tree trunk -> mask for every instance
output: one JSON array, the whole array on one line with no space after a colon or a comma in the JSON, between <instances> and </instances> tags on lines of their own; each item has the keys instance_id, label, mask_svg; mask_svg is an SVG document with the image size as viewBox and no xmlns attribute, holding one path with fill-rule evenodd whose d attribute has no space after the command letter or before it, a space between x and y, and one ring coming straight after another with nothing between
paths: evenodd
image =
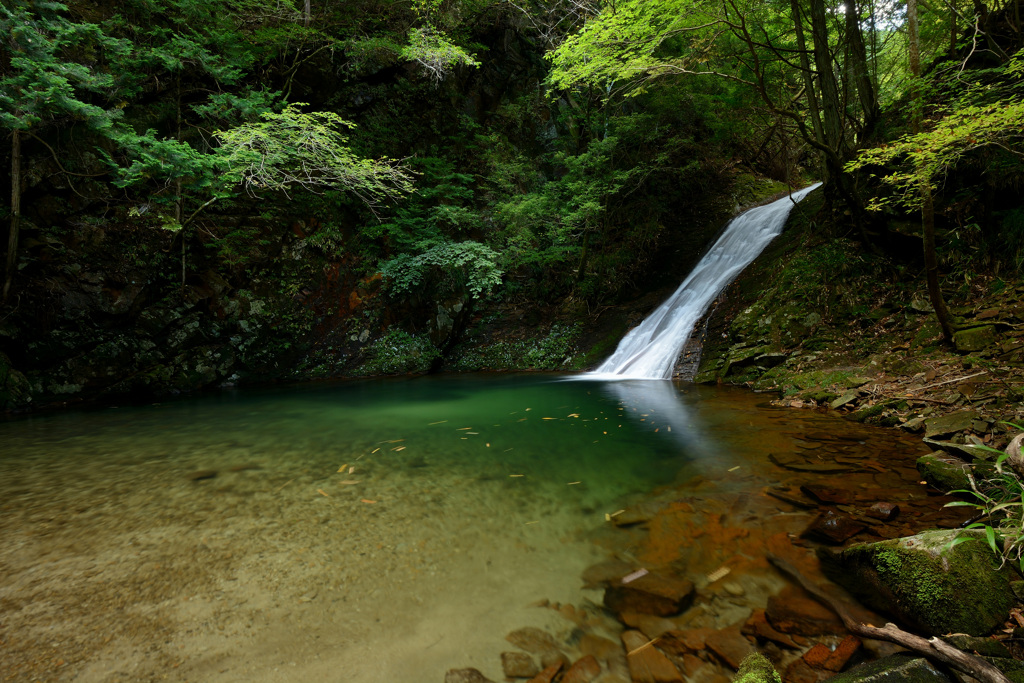
<instances>
[{"instance_id":1,"label":"tree trunk","mask_svg":"<svg viewBox=\"0 0 1024 683\"><path fill-rule=\"evenodd\" d=\"M922 224L923 252L929 297L945 340L951 341L953 335L946 306L939 285L938 262L935 244L934 206L929 179L921 172L920 187L922 202ZM914 79L913 94L912 129L914 133L919 133L921 129L924 102L919 80L921 75L919 27L917 0L907 0L907 7L909 42L909 57L911 73Z\"/></svg>"},{"instance_id":2,"label":"tree trunk","mask_svg":"<svg viewBox=\"0 0 1024 683\"><path fill-rule=\"evenodd\" d=\"M12 131L11 184L11 207L10 226L2 300L7 301L17 266L17 253L20 227L21 179L21 152L20 131L16 129Z\"/></svg>"},{"instance_id":3,"label":"tree trunk","mask_svg":"<svg viewBox=\"0 0 1024 683\"><path fill-rule=\"evenodd\" d=\"M790 0L796 38L800 56L801 70L802 70L812 126L815 136L819 143L826 144L822 127L820 107L814 83L814 75L810 65L799 4L799 0Z\"/></svg>"},{"instance_id":4,"label":"tree trunk","mask_svg":"<svg viewBox=\"0 0 1024 683\"><path fill-rule=\"evenodd\" d=\"M812 34L814 47L813 51L822 101L821 105L824 118L823 131L826 145L835 152L837 157L844 159L846 151L843 130L842 114L844 110L840 101L839 90L832 64L832 53L829 46L827 18L824 0L811 0L811 10Z\"/></svg>"},{"instance_id":5,"label":"tree trunk","mask_svg":"<svg viewBox=\"0 0 1024 683\"><path fill-rule=\"evenodd\" d=\"M304 7L304 25L307 27L311 24L311 0L305 0Z\"/></svg>"},{"instance_id":6,"label":"tree trunk","mask_svg":"<svg viewBox=\"0 0 1024 683\"><path fill-rule=\"evenodd\" d=\"M856 0L851 0L846 4L847 9L845 15L847 39L849 48L848 61L848 70L857 92L864 118L863 127L861 133L862 138L870 137L878 117L879 111L874 86L871 79L867 59L866 49L860 25L860 7Z\"/></svg>"}]
</instances>

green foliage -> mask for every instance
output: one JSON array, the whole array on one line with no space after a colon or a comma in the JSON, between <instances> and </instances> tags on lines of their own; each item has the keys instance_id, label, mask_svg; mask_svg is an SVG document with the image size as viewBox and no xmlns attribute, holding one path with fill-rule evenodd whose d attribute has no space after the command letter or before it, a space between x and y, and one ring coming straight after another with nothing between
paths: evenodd
<instances>
[{"instance_id":1,"label":"green foliage","mask_svg":"<svg viewBox=\"0 0 1024 683\"><path fill-rule=\"evenodd\" d=\"M434 360L440 357L440 351L424 336L414 336L398 329L392 329L386 335L372 343L367 349L367 359L361 368L362 372L373 375L392 374L403 374L427 372Z\"/></svg>"},{"instance_id":2,"label":"green foliage","mask_svg":"<svg viewBox=\"0 0 1024 683\"><path fill-rule=\"evenodd\" d=\"M432 270L439 271L444 280L443 291L456 292L464 288L472 298L480 298L501 284L503 271L497 266L498 253L485 245L474 241L457 242L423 243L419 245L422 250L419 254L400 254L382 263L380 269L392 293L411 293L422 285Z\"/></svg>"},{"instance_id":3,"label":"green foliage","mask_svg":"<svg viewBox=\"0 0 1024 683\"><path fill-rule=\"evenodd\" d=\"M1020 173L1020 158L1024 157L1024 97L1017 94L987 102L973 103L961 101L951 108L927 131L902 137L890 144L866 150L846 167L850 171L900 162L899 168L881 176L880 180L892 190L891 194L874 198L868 207L877 210L889 207L916 209L921 205L920 187L925 184L935 192L952 171L983 150L1002 151L1014 159ZM1002 68L1004 76L1019 79L1024 71L1024 49ZM993 98L992 88L972 88L970 97L974 101Z\"/></svg>"},{"instance_id":4,"label":"green foliage","mask_svg":"<svg viewBox=\"0 0 1024 683\"><path fill-rule=\"evenodd\" d=\"M554 323L543 337L513 341L505 340L490 344L475 344L469 349L456 354L452 362L452 369L460 371L501 370L561 370L578 369L582 364L576 345L582 330L578 323L572 324Z\"/></svg>"},{"instance_id":5,"label":"green foliage","mask_svg":"<svg viewBox=\"0 0 1024 683\"><path fill-rule=\"evenodd\" d=\"M763 654L755 652L744 658L732 683L782 683L782 679L770 661Z\"/></svg>"},{"instance_id":6,"label":"green foliage","mask_svg":"<svg viewBox=\"0 0 1024 683\"><path fill-rule=\"evenodd\" d=\"M13 0L0 5L0 35L4 35L11 60L0 81L0 124L9 129L30 130L44 123L62 119L84 122L94 129L107 129L122 113L115 107L105 108L93 102L91 95L108 93L114 87L114 75L95 68L93 54L122 55L130 48L130 43L106 35L97 24L76 23L64 17L68 7L58 2Z\"/></svg>"},{"instance_id":7,"label":"green foliage","mask_svg":"<svg viewBox=\"0 0 1024 683\"><path fill-rule=\"evenodd\" d=\"M974 448L996 455L995 465L996 477L978 481L972 473L967 473L972 489L952 491L969 497L974 500L949 502L945 507L971 507L978 510L982 519L967 525L965 529L981 529L985 539L992 551L1006 561L1014 562L1024 573L1024 484L1018 471L1004 466L1009 454L980 444ZM956 538L951 542L950 547L969 540L971 536L963 535ZM1020 431L1024 428L1011 423L1003 423Z\"/></svg>"},{"instance_id":8,"label":"green foliage","mask_svg":"<svg viewBox=\"0 0 1024 683\"><path fill-rule=\"evenodd\" d=\"M216 134L221 146L218 152L223 161L226 178L240 183L250 195L263 190L287 193L295 185L307 190L338 189L352 193L371 208L412 191L412 180L398 161L387 159L368 159L357 156L347 145L347 137L339 131L343 128L353 128L354 124L329 111L305 113L300 110L302 103L293 103L280 112L267 111L261 114L259 122L245 123Z\"/></svg>"},{"instance_id":9,"label":"green foliage","mask_svg":"<svg viewBox=\"0 0 1024 683\"><path fill-rule=\"evenodd\" d=\"M436 83L442 81L455 68L459 66L480 67L480 62L476 61L473 56L447 39L443 34L428 28L417 28L411 30L409 34L409 44L401 52L401 56L408 60L417 62L432 80Z\"/></svg>"}]
</instances>

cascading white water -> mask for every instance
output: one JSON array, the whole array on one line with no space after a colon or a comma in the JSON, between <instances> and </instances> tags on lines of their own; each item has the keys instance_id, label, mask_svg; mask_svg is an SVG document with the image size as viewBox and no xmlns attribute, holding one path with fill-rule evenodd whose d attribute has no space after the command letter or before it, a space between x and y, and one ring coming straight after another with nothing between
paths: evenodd
<instances>
[{"instance_id":1,"label":"cascading white water","mask_svg":"<svg viewBox=\"0 0 1024 683\"><path fill-rule=\"evenodd\" d=\"M583 379L670 379L675 363L695 325L714 299L746 266L750 264L781 231L794 205L821 184L817 183L770 204L752 209L733 219L710 249L672 296L622 339L613 355L592 372L582 375Z\"/></svg>"}]
</instances>

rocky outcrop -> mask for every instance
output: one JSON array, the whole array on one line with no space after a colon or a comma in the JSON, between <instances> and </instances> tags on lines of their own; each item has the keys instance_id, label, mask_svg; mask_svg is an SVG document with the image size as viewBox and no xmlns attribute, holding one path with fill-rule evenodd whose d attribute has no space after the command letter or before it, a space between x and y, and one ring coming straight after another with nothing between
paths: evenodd
<instances>
[{"instance_id":1,"label":"rocky outcrop","mask_svg":"<svg viewBox=\"0 0 1024 683\"><path fill-rule=\"evenodd\" d=\"M979 636L987 634L1004 622L1017 600L1009 584L1018 577L994 555L980 532L948 530L924 532L914 536L854 546L838 552L819 552L829 577L847 588L873 609L889 614L918 631L933 635L955 632ZM968 539L953 545L953 541L964 536Z\"/></svg>"}]
</instances>

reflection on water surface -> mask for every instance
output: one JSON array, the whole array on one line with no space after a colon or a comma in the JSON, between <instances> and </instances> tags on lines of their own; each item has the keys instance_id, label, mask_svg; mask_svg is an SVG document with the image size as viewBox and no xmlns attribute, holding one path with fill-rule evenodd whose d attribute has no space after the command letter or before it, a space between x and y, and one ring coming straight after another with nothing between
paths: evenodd
<instances>
[{"instance_id":1,"label":"reflection on water surface","mask_svg":"<svg viewBox=\"0 0 1024 683\"><path fill-rule=\"evenodd\" d=\"M451 376L370 381L218 395L149 406L42 415L0 424L0 639L0 669L13 681L442 681L447 668L473 666L498 680L505 633L531 625L558 634L576 628L615 639L617 624L600 612L601 591L580 586L584 569L609 557L703 575L725 565L748 582L719 600L712 586L686 618L700 624L738 618L782 584L761 562L766 544L788 543L813 516L765 494L766 487L828 476L819 472L783 469L775 462L813 451L882 463L845 482L865 495L894 496L911 481L918 443L887 431L871 430L821 414L771 408L750 392L658 382L561 382L550 376ZM643 524L619 529L605 521L622 509ZM576 605L567 612L534 605Z\"/></svg>"}]
</instances>

